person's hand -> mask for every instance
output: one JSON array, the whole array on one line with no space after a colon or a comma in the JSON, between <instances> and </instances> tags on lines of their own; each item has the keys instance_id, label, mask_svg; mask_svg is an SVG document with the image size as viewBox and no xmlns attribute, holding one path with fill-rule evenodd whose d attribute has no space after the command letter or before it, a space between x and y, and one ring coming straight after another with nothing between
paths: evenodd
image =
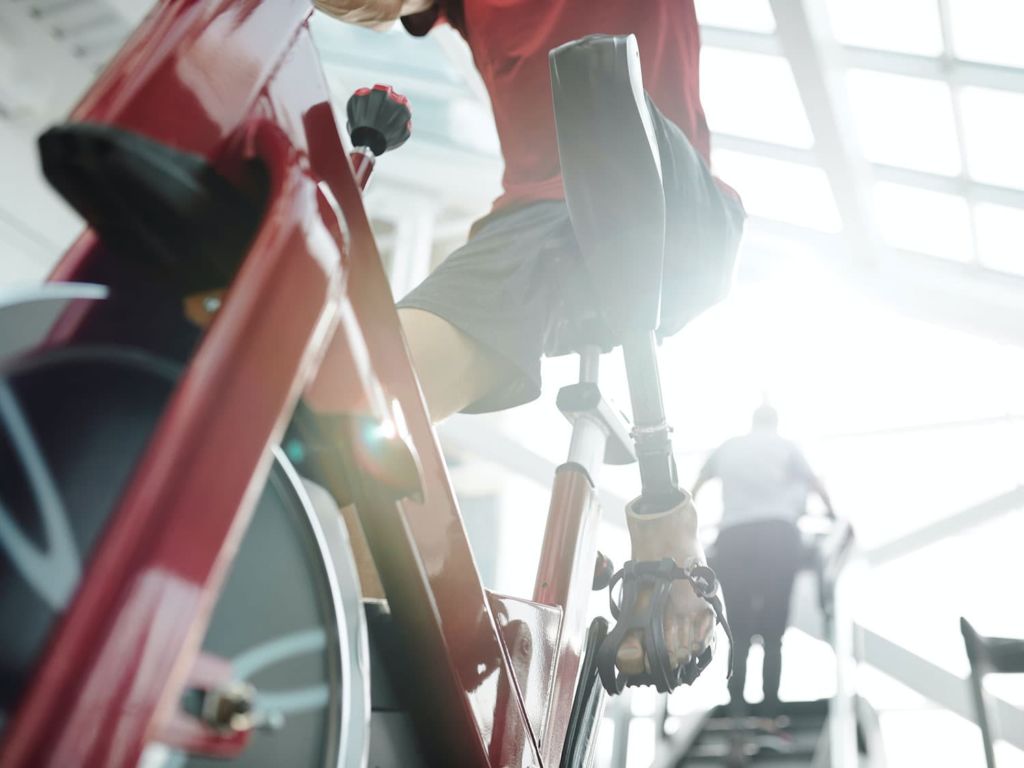
<instances>
[{"instance_id":1,"label":"person's hand","mask_svg":"<svg viewBox=\"0 0 1024 768\"><path fill-rule=\"evenodd\" d=\"M627 509L627 520L632 546L632 560L637 561L657 561L667 557L672 558L681 567L695 557L701 564L706 564L706 557L697 537L697 515L691 499L688 495L685 500L668 512L649 516L635 514L632 510L636 502L631 503ZM672 585L663 621L666 644L673 669L702 654L714 642L716 618L713 610L707 601L697 596L689 582L677 579ZM644 653L641 630L635 630L625 637L617 655L617 665L620 671L630 675L641 674L651 666ZM639 595L639 608L644 609L649 604L650 590Z\"/></svg>"},{"instance_id":2,"label":"person's hand","mask_svg":"<svg viewBox=\"0 0 1024 768\"><path fill-rule=\"evenodd\" d=\"M337 19L360 26L378 29L385 29L397 21L403 11L403 0L312 0L315 8L325 14Z\"/></svg>"}]
</instances>

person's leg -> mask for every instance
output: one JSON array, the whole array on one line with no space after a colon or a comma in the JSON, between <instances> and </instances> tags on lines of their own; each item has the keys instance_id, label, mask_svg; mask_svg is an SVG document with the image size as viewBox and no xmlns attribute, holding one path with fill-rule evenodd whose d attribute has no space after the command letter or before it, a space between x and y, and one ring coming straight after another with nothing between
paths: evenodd
<instances>
[{"instance_id":1,"label":"person's leg","mask_svg":"<svg viewBox=\"0 0 1024 768\"><path fill-rule=\"evenodd\" d=\"M782 635L770 634L772 635L763 635L763 643L764 657L762 670L764 699L765 705L771 715L774 711L780 701L778 695L781 677L782 658L781 657Z\"/></svg>"},{"instance_id":2,"label":"person's leg","mask_svg":"<svg viewBox=\"0 0 1024 768\"><path fill-rule=\"evenodd\" d=\"M674 334L688 321L724 297L730 285L743 220L742 206L716 183L708 168L685 134L648 101L660 155L665 203L665 232L659 339ZM669 529L656 516L628 515L634 559L657 560L668 557L681 564L691 557L703 558L693 506L689 499L677 507L679 521ZM676 582L671 588L665 619L665 631L671 657L698 655L715 640L715 618L707 603L697 597L688 583ZM622 643L618 657L619 669L628 674L639 674L646 666L639 632L634 632ZM727 586L725 598L731 623L733 613Z\"/></svg>"},{"instance_id":3,"label":"person's leg","mask_svg":"<svg viewBox=\"0 0 1024 768\"><path fill-rule=\"evenodd\" d=\"M571 229L564 204L547 202L489 216L476 224L470 239L398 304L398 316L431 418L435 423L458 411L487 411L511 407L536 397L540 390L540 358L559 280L555 268L571 249ZM355 509L350 505L342 510L348 529L365 597L384 597L382 585Z\"/></svg>"},{"instance_id":4,"label":"person's leg","mask_svg":"<svg viewBox=\"0 0 1024 768\"><path fill-rule=\"evenodd\" d=\"M728 686L730 697L730 714L735 717L742 716L746 710L744 695L747 661L754 631L755 604L752 598L756 580L750 566L751 537L747 535L745 525L731 528L725 528L720 532L710 564L715 571L721 585L733 636L733 671Z\"/></svg>"},{"instance_id":5,"label":"person's leg","mask_svg":"<svg viewBox=\"0 0 1024 768\"><path fill-rule=\"evenodd\" d=\"M563 288L560 271L575 247L566 207L560 201L546 201L491 214L475 224L471 238L398 303L398 313L416 371L434 423L458 411L474 413L502 410L530 401L540 394L540 362L543 345Z\"/></svg>"},{"instance_id":6,"label":"person's leg","mask_svg":"<svg viewBox=\"0 0 1024 768\"><path fill-rule=\"evenodd\" d=\"M420 382L431 420L436 423L477 401L496 388L502 377L511 376L510 365L437 315L415 308L400 308L398 312L415 371ZM385 593L357 513L351 504L342 509L364 598L385 599Z\"/></svg>"},{"instance_id":7,"label":"person's leg","mask_svg":"<svg viewBox=\"0 0 1024 768\"><path fill-rule=\"evenodd\" d=\"M672 336L693 318L725 297L730 290L745 215L738 197L713 177L708 166L681 129L662 114L648 97L659 149L666 205L665 242L662 288L661 324L657 332L660 338Z\"/></svg>"},{"instance_id":8,"label":"person's leg","mask_svg":"<svg viewBox=\"0 0 1024 768\"><path fill-rule=\"evenodd\" d=\"M799 532L794 525L781 521L765 526L762 539L763 555L767 557L764 583L764 601L762 635L764 644L763 680L764 702L770 711L778 706L782 664L782 640L788 621L793 583L799 566L800 544Z\"/></svg>"},{"instance_id":9,"label":"person's leg","mask_svg":"<svg viewBox=\"0 0 1024 768\"><path fill-rule=\"evenodd\" d=\"M750 634L746 634L741 637L734 634L733 661L734 666L732 676L728 682L728 689L730 696L730 713L733 717L743 715L746 705L744 694L747 664L751 642Z\"/></svg>"},{"instance_id":10,"label":"person's leg","mask_svg":"<svg viewBox=\"0 0 1024 768\"><path fill-rule=\"evenodd\" d=\"M399 308L398 313L418 378L420 382L432 421L437 422L479 400L498 387L500 382L516 374L511 364L464 333L436 314L414 308Z\"/></svg>"}]
</instances>

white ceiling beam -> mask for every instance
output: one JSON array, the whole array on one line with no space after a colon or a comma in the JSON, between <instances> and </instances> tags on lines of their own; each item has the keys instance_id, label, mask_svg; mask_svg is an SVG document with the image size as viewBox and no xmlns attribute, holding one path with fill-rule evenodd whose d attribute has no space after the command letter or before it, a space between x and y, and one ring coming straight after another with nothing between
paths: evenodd
<instances>
[{"instance_id":1,"label":"white ceiling beam","mask_svg":"<svg viewBox=\"0 0 1024 768\"><path fill-rule=\"evenodd\" d=\"M982 87L1020 92L1024 92L1024 69L951 58L949 62L937 57L837 44L836 48L838 63L846 68L856 68L947 82L957 85ZM776 35L720 27L702 26L701 35L704 46L771 55L783 55L783 49Z\"/></svg>"},{"instance_id":2,"label":"white ceiling beam","mask_svg":"<svg viewBox=\"0 0 1024 768\"><path fill-rule=\"evenodd\" d=\"M762 235L782 241L807 243L829 268L834 269L844 284L873 301L879 301L901 314L983 337L1024 347L1024 303L1021 298L1024 287L1024 278L979 267L886 247L874 265L852 263L841 257L843 250L840 236L768 219L752 217L747 221L745 238L748 243ZM769 248L758 248L748 251L751 274L762 274L773 271L782 272L792 268L788 253ZM744 280L746 269L741 259L738 275L740 282Z\"/></svg>"},{"instance_id":3,"label":"white ceiling beam","mask_svg":"<svg viewBox=\"0 0 1024 768\"><path fill-rule=\"evenodd\" d=\"M844 63L849 67L946 82L961 86L976 86L1024 93L1024 70L1016 68L951 59L947 62L940 58L857 47L844 47L842 54Z\"/></svg>"},{"instance_id":4,"label":"white ceiling beam","mask_svg":"<svg viewBox=\"0 0 1024 768\"><path fill-rule=\"evenodd\" d=\"M868 629L858 626L859 647L862 660L934 702L973 723L977 721L966 680L909 650L905 647ZM1024 710L989 693L989 700L995 721L999 723L999 737L1020 749L1024 749ZM950 632L956 632L955 626L950 628Z\"/></svg>"},{"instance_id":5,"label":"white ceiling beam","mask_svg":"<svg viewBox=\"0 0 1024 768\"><path fill-rule=\"evenodd\" d=\"M966 509L930 523L866 552L864 557L871 565L876 566L911 554L924 548L994 520L1008 513L1020 511L1024 506L1024 487L1017 487Z\"/></svg>"},{"instance_id":6,"label":"white ceiling beam","mask_svg":"<svg viewBox=\"0 0 1024 768\"><path fill-rule=\"evenodd\" d=\"M782 55L782 49L778 39L775 35L744 30L702 25L701 30L701 39L703 47L715 47L771 55Z\"/></svg>"},{"instance_id":7,"label":"white ceiling beam","mask_svg":"<svg viewBox=\"0 0 1024 768\"><path fill-rule=\"evenodd\" d=\"M834 38L822 3L811 0L770 0L776 20L776 31L782 50L788 59L815 139L815 151L828 177L844 227L844 233L854 252L863 260L874 261L879 251L879 238L869 195L871 184L870 170L862 155L855 135L839 61L839 47Z\"/></svg>"},{"instance_id":8,"label":"white ceiling beam","mask_svg":"<svg viewBox=\"0 0 1024 768\"><path fill-rule=\"evenodd\" d=\"M1024 209L1024 190L988 184L959 176L950 176L894 166L874 163L868 165L871 175L875 180L891 182L952 195L963 196L971 202L984 202ZM715 132L712 139L713 147L797 164L818 167L818 159L814 150L777 144L747 137Z\"/></svg>"}]
</instances>

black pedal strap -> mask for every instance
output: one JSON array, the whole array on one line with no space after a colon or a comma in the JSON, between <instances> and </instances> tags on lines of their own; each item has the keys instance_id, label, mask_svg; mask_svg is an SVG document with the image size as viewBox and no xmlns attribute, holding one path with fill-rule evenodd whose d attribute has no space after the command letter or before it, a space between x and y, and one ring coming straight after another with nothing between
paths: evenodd
<instances>
[{"instance_id":1,"label":"black pedal strap","mask_svg":"<svg viewBox=\"0 0 1024 768\"><path fill-rule=\"evenodd\" d=\"M682 684L692 684L711 661L713 653L711 646L679 667L673 668L664 633L664 618L673 581L688 580L698 597L708 602L715 614L716 623L722 625L729 642L728 676L731 676L733 663L732 635L718 588L718 580L712 569L693 559L681 567L668 557L659 561L628 561L613 577L609 585L609 605L617 624L603 641L598 653L598 664L603 685L610 694L618 694L627 686L654 685L659 692L670 692ZM620 646L632 630L641 630L643 647L647 664L644 674L630 675L619 672L616 667L616 660ZM639 608L639 596L649 589L650 601L644 609ZM619 601L615 601L614 588L621 581L621 595Z\"/></svg>"}]
</instances>

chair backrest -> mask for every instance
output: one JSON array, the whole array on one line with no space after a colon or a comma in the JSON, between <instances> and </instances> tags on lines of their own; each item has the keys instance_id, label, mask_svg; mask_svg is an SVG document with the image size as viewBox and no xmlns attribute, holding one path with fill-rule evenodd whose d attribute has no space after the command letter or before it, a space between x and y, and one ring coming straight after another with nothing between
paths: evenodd
<instances>
[{"instance_id":1,"label":"chair backrest","mask_svg":"<svg viewBox=\"0 0 1024 768\"><path fill-rule=\"evenodd\" d=\"M1024 640L1011 638L987 637L979 634L966 618L961 617L960 626L971 668L970 683L978 724L981 730L985 752L987 768L996 768L993 745L995 737L990 719L986 695L983 683L985 675L996 673L1024 673Z\"/></svg>"},{"instance_id":2,"label":"chair backrest","mask_svg":"<svg viewBox=\"0 0 1024 768\"><path fill-rule=\"evenodd\" d=\"M656 330L659 321L665 226L665 207L658 146L642 83L639 54L634 36L593 35L555 48L550 55L553 101L562 174L573 228L596 294L598 308L610 330L619 336Z\"/></svg>"}]
</instances>

